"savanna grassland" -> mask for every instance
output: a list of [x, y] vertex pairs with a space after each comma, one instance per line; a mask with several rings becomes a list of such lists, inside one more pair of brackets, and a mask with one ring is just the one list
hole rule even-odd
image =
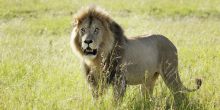
[[194, 83], [194, 78], [203, 78], [203, 84], [200, 90], [189, 94], [190, 103], [182, 109], [197, 110], [220, 110], [220, 1], [218, 0], [131, 0], [111, 0], [107, 1], [101, 0], [94, 1], [80, 0], [0, 0], [0, 110], [27, 110], [31, 109], [38, 110], [92, 110], [110, 110], [114, 109], [137, 110], [157, 110], [166, 109], [168, 103], [172, 103], [172, 96], [160, 77], [156, 84], [153, 100], [149, 100], [142, 98], [140, 94], [139, 86], [128, 86], [126, 95], [121, 106], [116, 107], [111, 103], [112, 95], [111, 87], [100, 101], [94, 102], [83, 74], [81, 72], [79, 61], [76, 56], [72, 54], [69, 43], [70, 34], [72, 27], [72, 17], [75, 12], [82, 7], [91, 4], [96, 4], [104, 8], [109, 12], [113, 19], [117, 21], [124, 29], [127, 36], [133, 36], [143, 34], [162, 34], [169, 38], [177, 47], [179, 55], [179, 69], [181, 78], [183, 82], [187, 87], [192, 88]]

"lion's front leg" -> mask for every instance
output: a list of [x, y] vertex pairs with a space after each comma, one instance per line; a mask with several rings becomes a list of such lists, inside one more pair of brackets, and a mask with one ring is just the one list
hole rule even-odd
[[113, 88], [114, 101], [117, 102], [121, 101], [125, 93], [126, 89], [126, 82], [125, 75], [121, 74], [122, 75], [116, 74], [114, 79]]
[[97, 82], [94, 77], [94, 75], [90, 74], [88, 74], [87, 77], [87, 82], [89, 83], [90, 89], [91, 89], [93, 98], [97, 99], [99, 97], [98, 86]]
[[83, 64], [83, 70], [86, 76], [86, 78], [92, 92], [92, 94], [93, 98], [97, 99], [99, 97], [98, 90], [98, 83], [95, 78], [94, 73], [93, 73], [91, 68], [89, 67], [84, 63]]
[[102, 96], [104, 94], [105, 90], [105, 89], [107, 86], [102, 80], [98, 80], [93, 74], [91, 71], [90, 74], [87, 75], [87, 80], [89, 84], [92, 91], [92, 94], [93, 98], [98, 99], [98, 97]]

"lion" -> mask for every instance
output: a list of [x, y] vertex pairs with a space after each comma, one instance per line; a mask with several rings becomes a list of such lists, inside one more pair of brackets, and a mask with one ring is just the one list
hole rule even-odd
[[186, 98], [185, 93], [194, 91], [199, 89], [202, 83], [201, 79], [196, 79], [196, 87], [192, 89], [186, 88], [181, 81], [178, 70], [178, 57], [177, 50], [173, 43], [169, 39], [162, 35], [154, 34], [156, 35], [144, 35], [130, 38], [125, 36], [124, 32], [120, 25], [113, 20], [108, 14], [107, 12], [100, 8], [95, 6], [90, 6], [79, 11], [74, 15], [73, 30], [72, 30], [70, 43], [74, 54], [78, 56], [82, 64], [84, 72], [86, 76], [88, 82], [92, 90], [92, 97], [97, 98], [103, 93], [103, 89], [111, 85], [113, 86], [113, 95], [115, 100], [120, 100], [124, 96], [126, 89], [126, 85], [141, 85], [141, 91], [144, 96], [151, 97], [155, 83], [159, 75], [161, 76], [166, 85], [174, 96], [174, 101], [180, 101], [184, 98]]

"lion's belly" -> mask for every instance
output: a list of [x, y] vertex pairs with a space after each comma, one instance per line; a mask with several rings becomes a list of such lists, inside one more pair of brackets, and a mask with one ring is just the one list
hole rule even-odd
[[126, 79], [128, 84], [132, 85], [141, 84], [145, 82], [145, 79], [147, 79], [147, 77], [153, 74], [158, 71], [158, 51], [156, 46], [154, 45], [155, 43], [151, 41], [130, 41], [125, 51], [125, 56], [123, 60], [123, 63], [126, 71], [125, 72]]
[[127, 83], [127, 84], [132, 85], [140, 84], [144, 82], [145, 76], [144, 71], [139, 69], [138, 66], [139, 65], [132, 65], [125, 67], [127, 68], [127, 72], [126, 70], [125, 75]]
[[128, 66], [126, 66], [125, 76], [126, 78], [127, 84], [132, 85], [143, 84], [149, 76], [153, 75], [156, 71], [157, 70], [155, 66], [151, 65], [152, 66], [147, 65], [143, 66], [145, 64], [141, 64], [142, 63], [138, 64], [133, 64], [132, 66], [132, 64]]

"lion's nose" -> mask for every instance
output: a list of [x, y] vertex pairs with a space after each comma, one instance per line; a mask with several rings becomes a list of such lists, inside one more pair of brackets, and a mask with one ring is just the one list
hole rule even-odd
[[93, 42], [92, 40], [86, 40], [83, 42], [89, 44]]

